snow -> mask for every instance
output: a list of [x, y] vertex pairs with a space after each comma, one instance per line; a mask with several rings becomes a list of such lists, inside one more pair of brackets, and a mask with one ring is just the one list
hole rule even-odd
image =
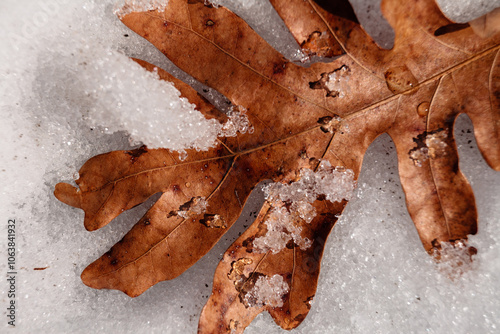
[[161, 0], [120, 0], [115, 3], [114, 9], [113, 13], [120, 17], [120, 18], [124, 16], [133, 12], [142, 12], [154, 10], [158, 10], [160, 12], [164, 11], [169, 1]]
[[346, 66], [342, 66], [341, 68], [328, 75], [328, 79], [325, 84], [330, 92], [331, 96], [337, 96], [341, 98], [346, 97], [344, 96], [350, 92], [349, 81], [349, 70]]
[[260, 276], [255, 283], [254, 287], [244, 296], [245, 303], [251, 307], [260, 307], [264, 306], [275, 307], [283, 307], [283, 298], [290, 288], [281, 275], [275, 275], [271, 277]]
[[[201, 145], [190, 134], [181, 139], [176, 125], [166, 125], [165, 119], [177, 124], [169, 103], [183, 105], [169, 85], [160, 83], [125, 56], [138, 57], [170, 71], [201, 91], [219, 106], [226, 105], [224, 98], [178, 70], [147, 42], [132, 33], [115, 18], [113, 1], [83, 0], [2, 0], [0, 7], [0, 110], [2, 118], [0, 135], [2, 146], [0, 153], [0, 211], [4, 224], [0, 247], [7, 249], [7, 220], [16, 220], [17, 279], [16, 283], [17, 329], [20, 333], [78, 333], [101, 332], [140, 333], [194, 333], [202, 307], [210, 294], [213, 273], [222, 253], [252, 219], [250, 215], [265, 197], [259, 186], [237, 223], [210, 253], [176, 280], [160, 283], [133, 300], [119, 291], [94, 290], [83, 285], [79, 277], [84, 267], [105, 252], [125, 234], [157, 198], [127, 212], [101, 230], [89, 234], [83, 227], [83, 212], [58, 202], [52, 195], [54, 185], [61, 181], [72, 181], [81, 165], [92, 156], [113, 150], [130, 148], [138, 141], [155, 140], [135, 136], [123, 117], [120, 129], [105, 128], [118, 122], [102, 124], [106, 117], [121, 118], [122, 114], [109, 114], [123, 97], [128, 103], [119, 109], [130, 117], [137, 108], [159, 109], [161, 95], [164, 115], [158, 128], [184, 141], [171, 149]], [[469, 179], [475, 192], [480, 220], [478, 234], [470, 238], [470, 244], [479, 250], [469, 270], [451, 280], [445, 263], [436, 264], [424, 251], [406, 209], [398, 177], [394, 147], [388, 136], [382, 136], [371, 146], [365, 158], [362, 173], [353, 197], [327, 242], [318, 289], [310, 314], [294, 333], [350, 332], [355, 333], [379, 332], [388, 333], [412, 332], [497, 333], [500, 325], [500, 206], [500, 174], [489, 169], [478, 152], [468, 119], [461, 116], [456, 126], [461, 168]], [[266, 1], [220, 1], [236, 11], [288, 58], [300, 60], [301, 53], [280, 19]], [[377, 22], [373, 27], [379, 45], [390, 45], [391, 35], [377, 16], [378, 1], [359, 0], [356, 12]], [[258, 316], [245, 333], [283, 333], [266, 313]], [[1, 331], [7, 330], [7, 285], [5, 281], [0, 293], [4, 316]], [[251, 131], [251, 125], [239, 117], [245, 112], [234, 106], [238, 131]], [[461, 0], [481, 10], [500, 6], [499, 0], [477, 2]], [[0, 263], [0, 272], [7, 274], [6, 255]], [[197, 117], [194, 124], [207, 121]]]
[[[279, 182], [267, 184], [263, 189], [267, 200], [271, 206], [270, 212], [265, 222], [267, 229], [266, 234], [255, 239], [253, 243], [256, 251], [262, 253], [269, 251], [275, 254], [284, 249], [289, 240], [293, 240], [303, 251], [311, 246], [312, 241], [301, 236], [302, 228], [304, 223], [310, 223], [316, 215], [316, 211], [311, 204], [321, 195], [331, 202], [339, 202], [344, 199], [349, 200], [353, 193], [356, 184], [353, 171], [340, 167], [333, 168], [328, 161], [324, 160], [319, 163], [317, 172], [307, 168], [300, 171], [299, 179], [289, 184], [284, 184]], [[284, 205], [289, 203], [289, 209]]]
[[186, 219], [192, 217], [196, 217], [196, 216], [205, 212], [208, 206], [208, 203], [204, 197], [196, 197], [187, 203], [187, 207], [182, 206], [181, 208], [185, 210], [179, 210], [177, 211], [177, 215], [181, 217]]
[[297, 219], [297, 214], [293, 212], [289, 212], [284, 206], [279, 207], [273, 207], [265, 223], [267, 227], [266, 235], [256, 238], [253, 243], [256, 253], [265, 253], [269, 251], [275, 254], [284, 249], [289, 241], [293, 239], [295, 243], [303, 250], [305, 250], [311, 246], [312, 241], [307, 238], [303, 238], [301, 235], [302, 230], [301, 221]]
[[436, 158], [442, 156], [446, 154], [446, 149], [447, 145], [445, 141], [448, 136], [447, 130], [439, 129], [441, 130], [434, 131], [430, 133], [426, 133], [421, 143], [416, 143], [417, 146], [409, 152], [410, 156], [414, 163], [418, 167], [422, 167], [422, 163], [429, 159], [429, 157]]
[[322, 160], [318, 168], [315, 172], [307, 168], [300, 170], [300, 179], [290, 184], [274, 183], [267, 185], [264, 189], [266, 195], [266, 199], [271, 202], [278, 200], [284, 202], [314, 202], [318, 196], [323, 195], [331, 202], [339, 202], [344, 199], [349, 200], [355, 187], [354, 174], [352, 170], [341, 167], [332, 167], [330, 163], [326, 160]]

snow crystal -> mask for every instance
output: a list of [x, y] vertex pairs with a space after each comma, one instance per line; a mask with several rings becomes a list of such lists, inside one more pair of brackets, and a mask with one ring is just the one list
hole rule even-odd
[[436, 259], [436, 266], [439, 271], [452, 279], [458, 279], [473, 268], [472, 256], [478, 252], [475, 248], [470, 248], [463, 240], [458, 240], [453, 242], [442, 242], [439, 246], [439, 248], [434, 248], [432, 254]]
[[[430, 158], [434, 159], [443, 155], [446, 154], [446, 149], [447, 145], [445, 141], [449, 133], [445, 130], [439, 130], [429, 133], [425, 133], [425, 135], [419, 135], [417, 142], [417, 147], [410, 151], [410, 157], [413, 161], [415, 166], [422, 167], [422, 163]], [[423, 141], [420, 137], [424, 136]]]
[[301, 170], [300, 175], [300, 179], [288, 185], [279, 182], [267, 185], [264, 189], [269, 201], [278, 200], [285, 202], [304, 201], [310, 203], [314, 202], [319, 195], [325, 195], [327, 200], [331, 202], [339, 202], [343, 200], [350, 200], [350, 199], [355, 188], [354, 173], [352, 170], [341, 167], [335, 167], [334, 169], [328, 160], [322, 160], [316, 172], [306, 168]]
[[251, 135], [254, 131], [253, 125], [250, 122], [246, 114], [247, 109], [242, 106], [233, 107], [227, 112], [228, 120], [224, 124], [219, 132], [219, 136], [224, 137], [235, 137], [238, 132], [243, 134], [247, 132]]
[[329, 74], [326, 82], [325, 83], [326, 88], [328, 88], [330, 92], [330, 96], [337, 96], [341, 98], [345, 97], [350, 91], [349, 81], [350, 75], [350, 69], [346, 66], [342, 66], [340, 69], [336, 70]]
[[309, 203], [304, 201], [294, 201], [291, 206], [291, 210], [292, 212], [296, 212], [300, 218], [304, 220], [306, 223], [310, 223], [314, 218], [316, 215], [316, 211], [314, 207]]
[[[266, 198], [272, 207], [266, 221], [267, 231], [265, 235], [254, 239], [255, 251], [262, 253], [269, 251], [276, 253], [285, 248], [287, 243], [292, 239], [303, 251], [311, 246], [312, 241], [301, 236], [303, 223], [310, 223], [316, 215], [316, 211], [310, 203], [314, 202], [320, 195], [324, 195], [331, 202], [346, 200], [350, 199], [355, 188], [354, 171], [340, 167], [333, 168], [328, 161], [322, 160], [316, 173], [309, 169], [303, 169], [300, 173], [300, 179], [288, 185], [278, 182], [270, 184], [264, 187]], [[291, 204], [288, 209], [284, 203]]]
[[158, 10], [159, 12], [163, 12], [168, 4], [168, 0], [120, 0], [115, 3], [114, 14], [121, 18], [122, 17], [131, 13], [136, 12], [143, 12], [147, 11]]
[[448, 136], [448, 135], [447, 131], [441, 131], [432, 134], [428, 134], [426, 139], [425, 142], [429, 150], [428, 151], [429, 157], [434, 158], [435, 158], [444, 154], [446, 149], [447, 145], [445, 141]]
[[289, 212], [286, 207], [282, 206], [283, 207], [273, 207], [265, 222], [267, 227], [267, 231], [265, 235], [254, 239], [253, 244], [257, 253], [263, 253], [270, 251], [275, 254], [284, 249], [289, 241], [293, 239], [295, 243], [303, 250], [307, 249], [312, 245], [312, 241], [301, 236], [302, 228], [300, 225], [301, 221], [297, 220], [298, 216], [295, 212]]
[[187, 203], [181, 207], [182, 210], [177, 210], [177, 215], [181, 217], [186, 219], [192, 217], [193, 217], [205, 212], [208, 206], [208, 203], [204, 197], [196, 197], [192, 199]]
[[[70, 63], [66, 65], [76, 69], [80, 74], [77, 81], [67, 85], [78, 85], [88, 106], [82, 111], [84, 120], [92, 127], [102, 127], [105, 133], [113, 133], [117, 131], [126, 131], [130, 133], [133, 144], [137, 145], [142, 143], [151, 148], [167, 148], [178, 152], [185, 156], [184, 149], [192, 148], [203, 151], [215, 145], [217, 137], [221, 131], [221, 124], [215, 119], [206, 119], [186, 98], [180, 98], [180, 93], [172, 83], [159, 79], [157, 72], [150, 72], [120, 53], [98, 48], [93, 48], [92, 52], [86, 51], [82, 52]], [[58, 57], [64, 65], [69, 61]]]
[[251, 307], [261, 307], [265, 306], [274, 307], [283, 307], [283, 298], [289, 291], [289, 287], [281, 275], [275, 275], [271, 277], [260, 276], [255, 283], [254, 287], [244, 296], [244, 300], [247, 305]]

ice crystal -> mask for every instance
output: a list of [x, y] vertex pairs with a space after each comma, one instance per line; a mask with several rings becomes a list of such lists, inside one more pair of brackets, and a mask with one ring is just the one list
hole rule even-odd
[[251, 307], [263, 307], [261, 306], [279, 307], [283, 307], [283, 298], [289, 291], [289, 287], [281, 275], [275, 275], [271, 277], [262, 276], [257, 279], [253, 288], [245, 294], [244, 299], [245, 303]]
[[433, 249], [432, 254], [436, 261], [436, 267], [443, 273], [452, 279], [459, 279], [463, 274], [471, 269], [473, 265], [472, 260], [472, 256], [476, 254], [477, 250], [473, 247], [469, 247], [463, 240], [457, 240], [453, 242], [441, 242], [439, 247]]
[[208, 203], [204, 197], [195, 197], [192, 199], [187, 203], [181, 207], [181, 210], [177, 211], [177, 215], [181, 217], [186, 219], [200, 214], [205, 212], [208, 206]]
[[222, 127], [221, 132], [220, 130], [219, 136], [224, 137], [235, 137], [238, 132], [243, 134], [247, 132], [251, 135], [254, 131], [253, 125], [250, 122], [246, 114], [247, 109], [241, 106], [237, 106], [237, 110], [233, 107], [228, 113], [227, 115], [229, 119]]
[[121, 18], [124, 16], [134, 12], [144, 12], [148, 11], [157, 10], [161, 12], [165, 11], [165, 9], [168, 3], [168, 0], [121, 0], [116, 3], [114, 7], [114, 14]]
[[[311, 222], [316, 215], [316, 211], [311, 204], [321, 195], [331, 202], [351, 199], [355, 185], [354, 174], [351, 170], [340, 167], [333, 168], [328, 161], [322, 161], [316, 173], [308, 169], [301, 170], [300, 179], [288, 185], [278, 182], [270, 184], [264, 188], [267, 200], [272, 207], [266, 221], [267, 231], [265, 235], [255, 239], [253, 243], [256, 251], [262, 253], [269, 251], [276, 253], [285, 248], [287, 243], [292, 239], [303, 251], [312, 245], [312, 241], [302, 235], [302, 226]], [[291, 204], [287, 207], [285, 203]]]
[[302, 169], [300, 173], [300, 179], [288, 185], [277, 182], [269, 185], [264, 188], [266, 195], [266, 199], [271, 200], [278, 199], [284, 202], [304, 201], [310, 203], [314, 202], [319, 195], [325, 195], [327, 200], [331, 202], [339, 202], [344, 199], [349, 200], [351, 197], [355, 187], [354, 174], [352, 170], [341, 167], [335, 167], [334, 169], [328, 161], [322, 160], [316, 173], [310, 169]]
[[448, 135], [447, 131], [439, 131], [439, 132], [427, 135], [426, 141], [425, 141], [427, 146], [429, 150], [428, 152], [430, 157], [432, 158], [436, 158], [437, 156], [444, 155], [445, 153], [446, 147], [447, 145], [445, 141]]
[[422, 142], [418, 144], [418, 147], [410, 151], [410, 157], [414, 163], [416, 167], [422, 167], [422, 163], [430, 158], [434, 158], [433, 159], [446, 154], [446, 149], [447, 145], [445, 141], [449, 133], [445, 130], [440, 130], [432, 133], [425, 134], [424, 138]]
[[341, 98], [345, 97], [346, 94], [350, 92], [349, 81], [349, 74], [350, 72], [348, 66], [342, 66], [341, 68], [329, 74], [328, 78], [325, 85], [333, 94]]
[[286, 207], [282, 206], [283, 207], [273, 207], [265, 223], [267, 227], [266, 235], [259, 237], [254, 240], [253, 244], [257, 252], [262, 253], [269, 251], [273, 253], [277, 253], [286, 247], [287, 243], [292, 239], [303, 251], [311, 246], [312, 241], [301, 236], [302, 228], [296, 212], [289, 212]]

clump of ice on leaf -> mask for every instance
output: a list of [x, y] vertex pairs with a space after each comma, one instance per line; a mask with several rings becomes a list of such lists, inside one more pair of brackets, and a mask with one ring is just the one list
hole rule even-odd
[[292, 239], [300, 248], [304, 250], [311, 246], [312, 241], [301, 236], [302, 228], [300, 225], [300, 221], [297, 221], [297, 215], [288, 211], [286, 207], [282, 206], [277, 208], [273, 207], [266, 220], [267, 231], [265, 235], [257, 238], [252, 242], [256, 252], [263, 253], [270, 251], [274, 254], [285, 248], [287, 243]]
[[328, 160], [322, 160], [316, 172], [310, 169], [302, 169], [300, 173], [300, 179], [290, 184], [284, 184], [279, 182], [268, 185], [264, 188], [266, 194], [266, 198], [271, 201], [277, 199], [286, 202], [304, 201], [310, 203], [314, 202], [319, 195], [325, 195], [327, 200], [331, 202], [339, 202], [344, 199], [349, 200], [355, 187], [354, 174], [352, 170], [341, 167], [333, 167]]
[[[284, 184], [280, 182], [272, 183], [264, 187], [266, 198], [271, 206], [270, 212], [265, 222], [267, 229], [266, 234], [255, 239], [253, 243], [256, 251], [263, 253], [269, 251], [276, 253], [284, 249], [287, 243], [292, 239], [303, 251], [312, 245], [312, 241], [305, 237], [301, 236], [303, 223], [311, 223], [317, 213], [311, 204], [321, 195], [331, 202], [338, 202], [351, 199], [356, 184], [353, 171], [342, 167], [333, 168], [327, 160], [322, 160], [316, 172], [309, 169], [302, 169], [300, 173], [300, 179], [290, 184]], [[285, 203], [289, 204], [288, 208]]]
[[261, 306], [279, 307], [283, 307], [283, 298], [289, 291], [289, 287], [281, 275], [275, 275], [271, 277], [261, 276], [256, 280], [255, 284], [251, 290], [244, 295], [244, 300], [247, 305], [251, 307], [263, 307]]
[[205, 212], [208, 206], [208, 203], [205, 197], [194, 197], [188, 204], [190, 205], [183, 210], [181, 210], [177, 211], [177, 215], [181, 217], [186, 219], [190, 217], [198, 215]]
[[350, 75], [350, 71], [347, 66], [342, 66], [342, 67], [328, 75], [328, 79], [325, 84], [329, 91], [334, 92], [338, 97], [342, 98], [346, 96], [350, 91], [349, 81]]
[[243, 134], [248, 132], [250, 134], [254, 133], [254, 129], [246, 114], [247, 109], [241, 106], [234, 106], [227, 112], [228, 120], [224, 124], [219, 132], [219, 136], [224, 137], [235, 137], [238, 132]]

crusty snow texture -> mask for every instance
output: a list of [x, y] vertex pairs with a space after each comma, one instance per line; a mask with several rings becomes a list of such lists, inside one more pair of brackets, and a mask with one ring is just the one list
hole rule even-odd
[[[16, 301], [17, 309], [16, 332], [21, 333], [195, 333], [201, 309], [210, 295], [213, 273], [223, 252], [253, 219], [254, 213], [265, 198], [259, 186], [237, 223], [211, 252], [178, 279], [158, 284], [133, 300], [119, 291], [90, 289], [79, 278], [83, 269], [121, 239], [157, 197], [123, 214], [103, 229], [89, 234], [83, 227], [83, 212], [61, 203], [52, 196], [55, 183], [62, 181], [71, 182], [81, 165], [92, 156], [113, 150], [133, 148], [140, 142], [157, 141], [157, 145], [171, 145], [172, 150], [192, 147], [203, 149], [205, 135], [215, 138], [218, 134], [211, 125], [223, 127], [203, 118], [167, 83], [162, 83], [130, 60], [128, 56], [144, 59], [173, 73], [198, 89], [219, 106], [227, 106], [224, 97], [194, 80], [176, 68], [151, 45], [123, 26], [115, 16], [113, 0], [1, 0], [0, 5], [0, 111], [1, 115], [0, 186], [0, 216], [4, 220], [0, 248], [7, 250], [7, 219], [16, 220]], [[457, 142], [461, 156], [460, 165], [471, 182], [476, 195], [480, 220], [479, 231], [469, 242], [480, 251], [471, 266], [461, 277], [450, 280], [445, 268], [436, 265], [423, 249], [407, 212], [399, 182], [394, 147], [388, 136], [378, 138], [366, 155], [357, 190], [327, 242], [318, 288], [309, 316], [294, 333], [498, 333], [500, 326], [500, 174], [489, 169], [477, 151], [469, 120], [464, 116], [456, 124]], [[266, 0], [219, 0], [242, 16], [260, 34], [288, 58], [301, 59], [298, 47], [280, 19]], [[371, 32], [380, 45], [391, 46], [391, 36], [379, 14], [377, 0], [356, 0], [356, 10], [361, 19], [369, 18]], [[249, 327], [245, 333], [284, 333], [266, 314], [261, 314]], [[7, 283], [4, 279], [0, 289], [3, 320], [0, 332], [7, 332]], [[241, 130], [251, 131], [251, 126], [240, 115], [245, 111], [233, 105]], [[499, 0], [463, 1], [476, 7], [500, 6]], [[0, 263], [0, 273], [7, 274], [7, 259], [5, 255]], [[157, 6], [157, 0], [146, 0]], [[145, 118], [150, 111], [155, 117]]]

